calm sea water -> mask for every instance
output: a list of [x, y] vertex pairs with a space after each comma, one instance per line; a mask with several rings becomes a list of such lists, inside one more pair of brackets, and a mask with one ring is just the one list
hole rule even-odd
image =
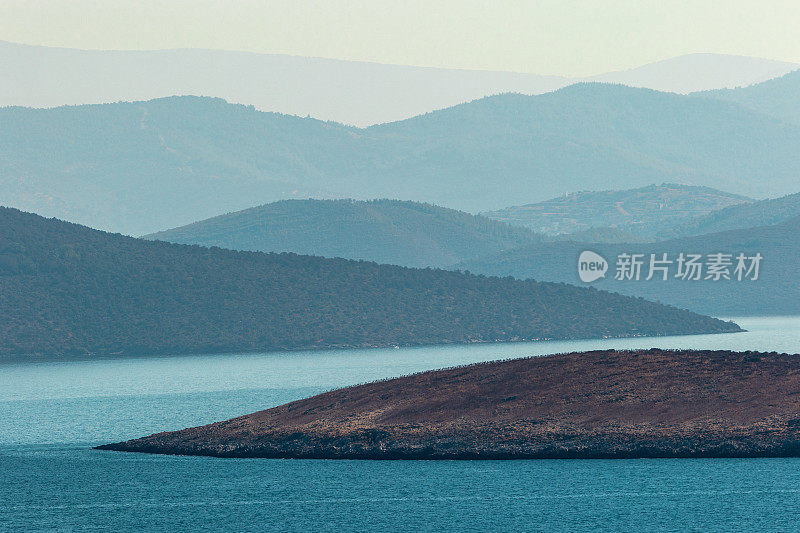
[[436, 347], [408, 349], [203, 356], [0, 364], [0, 530], [47, 530], [307, 530], [544, 530], [782, 531], [798, 530], [800, 502], [800, 459], [744, 460], [492, 461], [348, 461], [242, 460], [155, 456], [90, 450], [92, 445], [226, 419], [341, 386], [471, 362], [599, 348], [647, 348], [652, 347], [744, 349], [800, 353], [800, 317], [735, 318], [749, 332], [724, 335]]

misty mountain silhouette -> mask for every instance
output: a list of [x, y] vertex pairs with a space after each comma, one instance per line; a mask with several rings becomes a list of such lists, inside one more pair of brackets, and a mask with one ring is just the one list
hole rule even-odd
[[0, 193], [7, 205], [128, 234], [149, 233], [269, 202], [289, 198], [393, 198], [423, 201], [474, 213], [543, 200], [574, 190], [627, 189], [663, 182], [688, 182], [759, 198], [794, 193], [800, 165], [800, 127], [727, 102], [605, 84], [580, 84], [539, 96], [509, 94], [491, 97], [402, 121], [363, 129], [255, 110], [216, 99], [179, 97], [142, 102], [41, 109], [0, 108], [0, 149], [4, 155], [0, 176]]

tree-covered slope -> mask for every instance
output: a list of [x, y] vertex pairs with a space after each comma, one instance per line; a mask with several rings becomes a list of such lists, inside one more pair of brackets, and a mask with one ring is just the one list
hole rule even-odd
[[300, 349], [557, 338], [645, 335], [737, 331], [733, 324], [641, 300], [565, 285], [490, 278], [432, 269], [412, 269], [373, 263], [295, 255], [242, 252], [135, 239], [6, 208], [0, 210], [0, 354], [168, 353]]
[[362, 259], [383, 263], [421, 267], [431, 266], [444, 267], [468, 259], [541, 241], [541, 237], [526, 228], [513, 227], [490, 219], [432, 205], [406, 201], [386, 200], [364, 201], [342, 200], [286, 200], [219, 216], [185, 226], [152, 234], [148, 238], [184, 244], [195, 244], [250, 251], [283, 252], [353, 259]]
[[[599, 254], [609, 263], [605, 277], [591, 284], [601, 289], [644, 298], [719, 316], [738, 316], [800, 313], [800, 284], [798, 280], [798, 261], [800, 257], [800, 216], [773, 226], [741, 229], [652, 243], [603, 244], [566, 242], [525, 247], [462, 263], [456, 267], [495, 276], [514, 276], [520, 279], [534, 278], [538, 280], [563, 282], [585, 285], [578, 277], [578, 258], [583, 251], [589, 250]], [[702, 255], [700, 262], [707, 266], [711, 254], [732, 254], [729, 272], [731, 279], [705, 279], [708, 273], [704, 265], [699, 281], [675, 278], [678, 267], [677, 260], [680, 253]], [[619, 254], [643, 254], [640, 280], [614, 280]], [[740, 282], [734, 277], [735, 258], [740, 252], [751, 258], [760, 253], [762, 257], [758, 280], [744, 279]], [[655, 254], [656, 259], [662, 259], [664, 253], [673, 263], [669, 266], [668, 280], [662, 281], [663, 272], [656, 270], [652, 279], [646, 282], [651, 254]]]
[[615, 228], [643, 237], [652, 237], [664, 229], [729, 206], [748, 202], [749, 198], [706, 187], [664, 183], [630, 190], [585, 191], [572, 193], [543, 202], [510, 207], [486, 213], [487, 217], [549, 234], [566, 234], [585, 231], [594, 228]]
[[736, 103], [748, 108], [800, 126], [800, 70], [796, 70], [780, 77], [745, 87], [741, 87], [733, 89], [722, 89], [693, 93], [694, 96], [717, 99]]
[[0, 108], [0, 195], [6, 205], [124, 233], [139, 235], [278, 200], [293, 198], [394, 198], [419, 201], [475, 212], [545, 200], [569, 191], [638, 188], [653, 183], [682, 181], [757, 197], [794, 193], [800, 166], [800, 127], [754, 112], [734, 103], [605, 84], [580, 84], [539, 96], [509, 94], [490, 97], [406, 120], [362, 129], [291, 116], [260, 112], [250, 107], [228, 104], [218, 99], [177, 97], [141, 102], [40, 109]]

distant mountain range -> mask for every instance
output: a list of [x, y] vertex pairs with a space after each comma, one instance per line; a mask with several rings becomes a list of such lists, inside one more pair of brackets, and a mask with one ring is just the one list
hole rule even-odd
[[[644, 298], [718, 316], [785, 314], [800, 314], [800, 283], [798, 279], [798, 261], [800, 257], [800, 216], [772, 226], [751, 227], [660, 242], [639, 244], [562, 243], [529, 246], [462, 263], [457, 268], [493, 276], [512, 276], [522, 279], [563, 282], [582, 285], [578, 275], [578, 258], [583, 251], [589, 250], [601, 255], [609, 263], [605, 277], [590, 284], [598, 288]], [[620, 254], [643, 254], [640, 281], [614, 279]], [[702, 255], [702, 279], [696, 281], [676, 278], [680, 253]], [[735, 280], [736, 257], [740, 252], [747, 257], [762, 256], [758, 279]], [[733, 254], [727, 259], [732, 263], [727, 271], [731, 279], [706, 279], [710, 254]], [[669, 262], [668, 280], [662, 282], [663, 272], [655, 269], [653, 279], [646, 281], [652, 253], [660, 261], [666, 252]], [[747, 209], [748, 205], [728, 209]]]
[[482, 214], [484, 216], [514, 225], [527, 227], [539, 232], [551, 235], [585, 232], [593, 228], [614, 228], [633, 237], [644, 238], [653, 238], [661, 231], [729, 206], [750, 202], [749, 198], [709, 188], [676, 184], [663, 184], [622, 191], [590, 191], [571, 193], [545, 202], [511, 207]]
[[55, 48], [0, 42], [0, 67], [5, 82], [0, 86], [0, 106], [15, 105], [33, 107], [136, 101], [186, 94], [220, 97], [232, 102], [252, 105], [261, 110], [304, 116], [361, 126], [398, 120], [494, 94], [513, 92], [539, 94], [582, 81], [605, 81], [668, 91], [687, 92], [749, 85], [787, 73], [800, 65], [757, 58], [711, 54], [694, 54], [658, 62], [626, 71], [608, 73], [582, 79], [521, 73], [414, 67], [328, 59], [214, 50], [109, 51]]
[[621, 84], [677, 93], [688, 93], [700, 91], [748, 86], [776, 78], [800, 68], [800, 64], [795, 63], [766, 60], [760, 58], [721, 54], [695, 53], [652, 63], [633, 69], [594, 76], [582, 81], [592, 81]]
[[490, 219], [436, 206], [407, 201], [384, 200], [366, 201], [340, 200], [287, 200], [220, 216], [147, 236], [149, 238], [184, 244], [195, 244], [242, 250], [270, 252], [293, 252], [301, 254], [358, 259], [415, 267], [446, 267], [461, 261], [542, 241], [543, 237], [525, 228], [514, 227]]
[[680, 334], [738, 331], [737, 325], [637, 299], [565, 285], [481, 277], [434, 269], [413, 269], [373, 263], [295, 255], [241, 252], [136, 239], [0, 207], [0, 355], [61, 355], [186, 353], [331, 348], [521, 340], [526, 339]]
[[800, 125], [800, 75], [800, 70], [796, 70], [781, 77], [750, 86], [733, 89], [724, 89], [695, 93], [697, 96], [730, 101], [785, 121]]
[[687, 182], [756, 197], [795, 193], [800, 169], [800, 127], [729, 102], [604, 84], [579, 84], [537, 97], [509, 94], [484, 99], [403, 121], [362, 129], [258, 111], [215, 99], [180, 97], [142, 102], [36, 110], [20, 108], [0, 108], [0, 195], [8, 205], [109, 230], [140, 235], [277, 200], [293, 198], [393, 198], [428, 202], [474, 213], [549, 199], [574, 190], [628, 189], [661, 182]]

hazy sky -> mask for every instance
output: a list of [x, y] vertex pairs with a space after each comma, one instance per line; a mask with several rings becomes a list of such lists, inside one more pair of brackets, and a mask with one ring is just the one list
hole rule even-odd
[[209, 48], [313, 56], [427, 66], [502, 70], [578, 76], [628, 68], [688, 53], [707, 52], [737, 54], [800, 62], [800, 1], [691, 0], [583, 0], [524, 1], [502, 0], [260, 0], [0, 0], [0, 40], [77, 48], [112, 49]]

